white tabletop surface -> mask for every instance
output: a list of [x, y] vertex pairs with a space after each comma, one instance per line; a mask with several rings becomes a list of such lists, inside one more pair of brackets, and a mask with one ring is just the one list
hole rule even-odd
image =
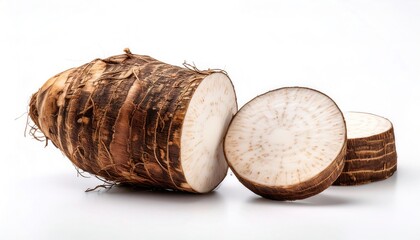
[[[379, 0], [375, 1], [356, 0], [340, 1], [221, 1], [118, 1], [96, 0], [92, 1], [0, 0], [0, 76], [2, 85], [0, 97], [2, 134], [0, 188], [0, 239], [420, 239], [420, 1]], [[398, 171], [391, 179], [358, 187], [331, 187], [320, 194], [302, 201], [279, 202], [262, 199], [242, 186], [230, 172], [214, 194], [198, 195], [169, 192], [149, 192], [116, 188], [106, 191], [85, 193], [84, 189], [101, 184], [97, 179], [78, 177], [73, 165], [53, 146], [46, 146], [24, 135], [28, 98], [50, 77], [66, 69], [83, 64], [95, 58], [120, 54], [128, 46], [133, 53], [149, 55], [168, 63], [179, 65], [185, 60], [193, 62], [200, 68], [224, 68], [235, 84], [239, 107], [255, 96], [271, 89], [286, 86], [304, 86], [318, 89], [333, 98], [343, 111], [359, 111], [370, 112], [387, 117], [394, 123], [398, 156]]]

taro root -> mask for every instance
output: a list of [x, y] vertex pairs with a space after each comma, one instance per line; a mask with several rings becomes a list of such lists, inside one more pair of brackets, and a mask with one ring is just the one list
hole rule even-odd
[[201, 71], [192, 66], [184, 68], [167, 64], [147, 56], [135, 55], [126, 48], [126, 54], [110, 57], [106, 59], [96, 59], [79, 67], [70, 69], [51, 78], [32, 97], [30, 104], [30, 116], [40, 131], [73, 162], [76, 167], [114, 183], [132, 184], [143, 187], [169, 189], [200, 193], [205, 193], [214, 189], [226, 176], [228, 166], [224, 158], [222, 140], [231, 119], [238, 109], [233, 85], [224, 71], [209, 70]]
[[393, 175], [397, 168], [397, 157], [393, 125], [388, 119], [368, 113], [354, 112], [349, 112], [344, 115], [347, 126], [347, 134], [348, 138], [347, 145], [347, 151], [344, 163], [344, 168], [342, 173], [334, 184], [337, 185], [357, 185], [386, 179]]
[[343, 168], [346, 149], [346, 128], [343, 114], [332, 99], [320, 92], [312, 89], [297, 87], [282, 88], [268, 92], [255, 98], [242, 107], [232, 120], [225, 138], [224, 147], [226, 158], [233, 172], [243, 184], [253, 192], [266, 198], [277, 200], [294, 200], [306, 198], [321, 192], [332, 184], [340, 174]]

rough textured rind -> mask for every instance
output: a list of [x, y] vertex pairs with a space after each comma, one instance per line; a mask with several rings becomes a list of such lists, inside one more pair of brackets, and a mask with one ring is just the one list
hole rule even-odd
[[349, 138], [347, 142], [347, 152], [344, 163], [344, 168], [342, 173], [334, 183], [334, 185], [358, 185], [386, 179], [393, 175], [397, 168], [397, 156], [395, 144], [394, 130], [392, 124], [390, 129], [382, 133], [364, 138]]
[[146, 187], [171, 189], [195, 192], [186, 181], [180, 161], [180, 144], [183, 121], [188, 105], [195, 90], [205, 77], [213, 73], [213, 71], [201, 71], [169, 65], [147, 56], [128, 53], [104, 59], [96, 59], [91, 62], [76, 68], [70, 69], [51, 78], [32, 96], [30, 104], [30, 117], [42, 133], [72, 161], [78, 168], [117, 183], [126, 183]]

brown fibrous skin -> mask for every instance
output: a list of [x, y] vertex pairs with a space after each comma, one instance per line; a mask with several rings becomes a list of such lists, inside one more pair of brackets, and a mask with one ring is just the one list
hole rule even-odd
[[148, 56], [136, 55], [126, 49], [126, 54], [114, 56], [106, 59], [96, 59], [79, 67], [70, 69], [51, 78], [31, 98], [29, 115], [40, 131], [71, 160], [74, 165], [78, 168], [116, 183], [133, 184], [137, 186], [195, 192], [186, 181], [180, 161], [180, 143], [183, 120], [193, 93], [203, 79], [214, 71], [199, 71], [166, 64]]
[[343, 172], [334, 183], [334, 185], [358, 185], [386, 179], [392, 176], [397, 169], [397, 156], [395, 142], [394, 130], [391, 125], [391, 128], [385, 132], [375, 135], [363, 138], [356, 138], [348, 139], [347, 144], [347, 153], [345, 157]]

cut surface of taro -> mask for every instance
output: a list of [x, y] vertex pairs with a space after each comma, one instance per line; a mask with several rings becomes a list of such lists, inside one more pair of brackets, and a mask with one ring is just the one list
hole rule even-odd
[[242, 107], [232, 120], [225, 138], [224, 147], [226, 158], [233, 172], [243, 184], [255, 193], [264, 197], [277, 200], [293, 200], [306, 198], [314, 195], [324, 190], [334, 182], [342, 170], [346, 145], [346, 129], [343, 115], [333, 100], [321, 92], [312, 89], [299, 87], [289, 87], [270, 91], [253, 99]]
[[223, 73], [215, 73], [206, 77], [196, 90], [189, 104], [183, 124], [181, 142], [181, 156], [182, 166], [186, 180], [193, 189], [198, 192], [207, 192], [213, 189], [223, 180], [227, 173], [228, 166], [223, 153], [223, 138], [229, 124], [234, 114], [237, 110], [235, 93], [232, 85], [229, 79]]

